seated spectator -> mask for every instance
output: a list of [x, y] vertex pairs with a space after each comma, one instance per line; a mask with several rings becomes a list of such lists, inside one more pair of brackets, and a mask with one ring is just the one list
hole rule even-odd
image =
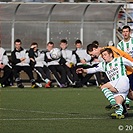
[[40, 77], [42, 81], [46, 83], [45, 86], [45, 88], [49, 88], [51, 87], [50, 72], [45, 61], [44, 60], [44, 52], [40, 52], [38, 48], [38, 44], [35, 42], [34, 41], [31, 45], [29, 52], [30, 62], [31, 65], [36, 72]]
[[0, 87], [1, 87], [10, 86], [8, 85], [12, 86], [13, 84], [13, 77], [12, 68], [9, 64], [9, 60], [7, 55], [5, 49], [1, 47], [1, 40], [0, 43], [0, 72], [3, 71], [3, 74], [1, 75], [3, 75], [0, 79]]
[[[81, 67], [85, 69], [88, 68], [93, 67], [93, 65], [91, 63], [92, 59], [90, 55], [87, 54], [86, 50], [81, 47], [83, 46], [81, 40], [76, 40], [75, 43], [76, 50], [73, 51], [74, 55], [75, 54], [77, 62], [77, 64], [76, 62], [77, 68], [81, 68]], [[88, 74], [84, 76], [83, 75], [82, 73], [78, 73], [79, 77], [80, 78], [83, 85], [87, 85], [90, 79], [93, 75], [94, 74]], [[95, 80], [99, 82], [96, 84], [100, 85], [101, 83], [101, 78], [98, 77], [100, 77], [99, 74], [101, 73], [97, 72], [99, 73], [95, 73], [97, 80]]]
[[81, 87], [81, 83], [79, 78], [78, 77], [77, 73], [76, 72], [76, 65], [75, 67], [76, 60], [75, 56], [72, 51], [67, 49], [68, 44], [66, 39], [62, 39], [60, 42], [60, 46], [62, 54], [62, 60], [64, 61], [61, 61], [61, 65], [63, 66], [66, 71], [68, 81], [70, 82], [68, 83], [74, 87]]
[[16, 39], [14, 43], [15, 44], [15, 48], [11, 53], [11, 57], [13, 68], [13, 72], [15, 79], [15, 80], [17, 83], [18, 88], [24, 88], [24, 84], [23, 86], [20, 76], [19, 72], [20, 73], [23, 70], [28, 76], [32, 85], [31, 87], [33, 88], [37, 88], [38, 86], [36, 84], [35, 80], [33, 76], [32, 70], [29, 64], [30, 63], [30, 59], [28, 55], [28, 53], [25, 49], [24, 50], [21, 46], [22, 43], [20, 39]]
[[63, 67], [59, 62], [60, 62], [60, 58], [58, 59], [52, 59], [50, 55], [50, 51], [54, 48], [54, 43], [52, 42], [48, 42], [47, 44], [47, 48], [45, 49], [47, 49], [45, 53], [46, 57], [45, 55], [45, 60], [47, 63], [48, 67], [52, 73], [60, 88], [66, 88], [67, 86], [67, 81], [66, 72]]

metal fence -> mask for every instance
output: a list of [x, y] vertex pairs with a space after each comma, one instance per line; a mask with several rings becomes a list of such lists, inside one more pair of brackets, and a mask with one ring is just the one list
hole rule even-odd
[[0, 35], [2, 42], [2, 46], [9, 51], [14, 49], [14, 40], [18, 38], [22, 40], [24, 46], [27, 50], [32, 42], [37, 42], [40, 49], [45, 49], [47, 41], [53, 41], [56, 47], [59, 47], [59, 43], [61, 39], [68, 39], [69, 48], [71, 49], [75, 48], [74, 43], [76, 39], [82, 39], [84, 47], [96, 39], [102, 45], [106, 45], [111, 40], [117, 43], [116, 32], [116, 27], [118, 15], [120, 9], [125, 3], [91, 3], [87, 2], [83, 3], [67, 3], [69, 2], [63, 3], [56, 2], [42, 3], [38, 2], [28, 3], [20, 3], [15, 2], [13, 3], [0, 3]]

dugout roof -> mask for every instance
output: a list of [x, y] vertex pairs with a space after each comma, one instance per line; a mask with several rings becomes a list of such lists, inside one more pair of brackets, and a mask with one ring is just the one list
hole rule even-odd
[[35, 3], [12, 2], [10, 3], [0, 3], [0, 34], [2, 42], [2, 46], [6, 49], [11, 50], [15, 47], [13, 44], [15, 39], [20, 38], [23, 43], [23, 47], [27, 49], [29, 48], [32, 42], [37, 42], [40, 49], [45, 49], [47, 41], [53, 41], [56, 47], [60, 47], [59, 46], [60, 39], [68, 39], [69, 48], [72, 49], [74, 48], [74, 43], [76, 39], [82, 39], [84, 47], [90, 43], [95, 40], [99, 41], [101, 45], [105, 45], [111, 40], [116, 41], [116, 25], [119, 11], [122, 6], [124, 6], [124, 3], [56, 3], [58, 2], [42, 3], [39, 2]]

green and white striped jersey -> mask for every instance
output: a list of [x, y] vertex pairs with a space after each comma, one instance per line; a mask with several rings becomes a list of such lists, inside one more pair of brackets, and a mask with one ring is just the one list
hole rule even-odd
[[127, 42], [123, 41], [125, 40], [120, 41], [117, 45], [117, 48], [123, 51], [128, 53], [132, 58], [133, 56], [133, 38], [129, 38], [131, 39]]
[[104, 61], [100, 63], [99, 63], [97, 67], [87, 69], [87, 73], [94, 73], [100, 71], [105, 72], [107, 75], [110, 81], [112, 81], [117, 79], [121, 77], [122, 76], [126, 76], [127, 74], [126, 75], [126, 70], [125, 66], [133, 66], [133, 62], [132, 62], [127, 59], [123, 57], [117, 57], [119, 58], [114, 58], [111, 62], [107, 63]]

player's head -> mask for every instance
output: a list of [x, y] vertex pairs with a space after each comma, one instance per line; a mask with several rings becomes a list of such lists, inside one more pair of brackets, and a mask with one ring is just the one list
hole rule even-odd
[[101, 52], [102, 58], [106, 61], [104, 62], [108, 62], [113, 61], [111, 60], [115, 57], [114, 56], [113, 52], [111, 48], [105, 48], [101, 50]]
[[75, 41], [75, 44], [76, 48], [81, 48], [82, 46], [82, 44], [81, 39], [80, 41], [79, 39]]
[[66, 39], [62, 39], [60, 42], [60, 46], [62, 50], [63, 48], [63, 50], [67, 48], [68, 44]]
[[38, 47], [38, 43], [34, 42], [31, 44], [31, 48], [35, 49], [33, 50], [36, 51], [37, 51]]
[[91, 43], [94, 44], [95, 44], [99, 46], [99, 42], [96, 40]]
[[22, 43], [20, 39], [16, 39], [14, 43], [15, 45], [15, 47], [18, 51], [21, 47], [21, 45]]
[[50, 42], [47, 43], [47, 50], [50, 51], [54, 48], [54, 43], [50, 41]]
[[131, 32], [131, 28], [127, 25], [125, 25], [122, 29], [122, 34], [125, 40], [128, 40], [130, 37]]
[[100, 50], [97, 44], [92, 43], [92, 44], [87, 45], [87, 54], [88, 54], [92, 57], [99, 57], [100, 53]]

